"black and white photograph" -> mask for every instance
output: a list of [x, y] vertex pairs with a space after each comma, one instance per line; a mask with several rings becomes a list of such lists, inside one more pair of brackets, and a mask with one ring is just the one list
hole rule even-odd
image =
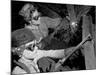
[[96, 68], [96, 6], [94, 5], [75, 4], [61, 3], [55, 3], [43, 2], [31, 1], [11, 0], [11, 52], [11, 75], [16, 75], [31, 74], [42, 73], [61, 72], [77, 71], [84, 70], [95, 70]]

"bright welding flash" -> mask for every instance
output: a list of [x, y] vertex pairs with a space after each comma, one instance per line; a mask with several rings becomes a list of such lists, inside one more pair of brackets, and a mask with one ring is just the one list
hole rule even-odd
[[78, 25], [77, 24], [76, 22], [71, 22], [71, 24], [74, 28]]

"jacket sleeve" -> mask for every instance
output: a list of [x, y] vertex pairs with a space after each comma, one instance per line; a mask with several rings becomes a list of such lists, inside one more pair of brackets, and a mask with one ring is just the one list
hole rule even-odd
[[44, 53], [43, 53], [45, 57], [60, 58], [62, 58], [66, 56], [72, 51], [74, 47], [70, 47], [72, 48], [62, 49], [58, 50], [54, 50], [44, 51]]
[[44, 52], [44, 56], [46, 57], [59, 58], [63, 58], [65, 55], [64, 51], [65, 53], [64, 49], [60, 49], [62, 50], [52, 50], [46, 51]]
[[57, 27], [60, 23], [61, 22], [61, 18], [57, 17], [59, 18], [55, 18], [45, 17], [44, 18], [43, 17], [44, 21], [46, 24], [48, 28], [53, 28]]

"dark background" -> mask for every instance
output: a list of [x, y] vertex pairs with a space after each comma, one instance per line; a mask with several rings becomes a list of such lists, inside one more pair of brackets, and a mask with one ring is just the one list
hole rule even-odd
[[[36, 2], [32, 3], [34, 2], [19, 1], [11, 1], [11, 32], [13, 32], [15, 30], [19, 29], [24, 28], [24, 24], [27, 23], [22, 16], [19, 15], [19, 12], [23, 6], [27, 3], [31, 3], [35, 5], [42, 14], [42, 16], [46, 16], [54, 18], [52, 17], [59, 17], [57, 16], [64, 18], [66, 14], [67, 15], [68, 14], [66, 6], [66, 4], [58, 4], [54, 3], [50, 4], [52, 3], [46, 3]], [[68, 60], [71, 61], [66, 64], [69, 65], [71, 67], [73, 67], [73, 65], [76, 66], [80, 67], [80, 69], [85, 69], [84, 58], [81, 54], [81, 53], [80, 51], [78, 57], [80, 57], [73, 60]], [[46, 49], [49, 49], [52, 48], [54, 49], [59, 48], [57, 49], [61, 48], [65, 48], [66, 46], [66, 42], [64, 42], [53, 39], [51, 40], [51, 44], [46, 47]], [[91, 15], [92, 17], [92, 21], [95, 26], [96, 24], [96, 14], [95, 16], [96, 11], [96, 7], [94, 6], [93, 5], [90, 11], [89, 11], [87, 15]], [[83, 36], [78, 37], [80, 36], [76, 36], [72, 38], [72, 42], [70, 42], [71, 47], [73, 45], [77, 45], [80, 41], [81, 43], [82, 38], [81, 37]], [[12, 58], [11, 69], [17, 65], [13, 63], [13, 59], [17, 60], [20, 58], [16, 55], [13, 55], [12, 53]], [[56, 12], [58, 14], [53, 15], [55, 14], [53, 14], [48, 10], [47, 10], [48, 8]], [[79, 24], [80, 24], [81, 27], [82, 21], [81, 19]], [[77, 33], [77, 35], [82, 35], [79, 33]], [[81, 5], [77, 5], [75, 6], [79, 6]], [[44, 7], [49, 7], [47, 8]], [[81, 62], [78, 62], [79, 61]], [[81, 66], [78, 66], [79, 65]]]

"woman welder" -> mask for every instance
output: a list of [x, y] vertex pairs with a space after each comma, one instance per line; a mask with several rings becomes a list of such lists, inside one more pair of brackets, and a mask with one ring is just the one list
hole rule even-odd
[[[42, 14], [38, 11], [36, 7], [33, 6], [35, 5], [29, 4], [25, 4], [20, 11], [19, 14], [24, 17], [24, 18], [29, 24], [30, 25], [25, 25], [25, 27], [31, 29], [33, 32], [37, 39], [43, 38], [48, 36], [48, 31], [49, 33], [48, 28], [56, 29], [55, 28], [60, 24], [61, 21], [61, 17], [56, 13], [54, 14], [53, 12], [53, 14], [58, 16], [54, 18], [51, 18], [47, 16], [42, 16]], [[52, 14], [52, 10], [51, 12], [48, 13]]]
[[[40, 58], [47, 57], [58, 58], [62, 58], [66, 55], [67, 55], [68, 52], [64, 52], [66, 51], [64, 49], [58, 50], [40, 50], [36, 44], [40, 43], [39, 42], [39, 40], [38, 42], [34, 35], [29, 29], [23, 28], [24, 29], [20, 29], [16, 31], [12, 32], [12, 39], [13, 37], [12, 41], [14, 41], [13, 45], [15, 42], [16, 46], [15, 49], [12, 50], [13, 53], [17, 53], [20, 57], [20, 58], [17, 63], [19, 65], [21, 62], [21, 65], [19, 66], [16, 66], [13, 71], [12, 73], [14, 74], [29, 73], [35, 73], [40, 72], [38, 68], [37, 62]], [[29, 47], [31, 48], [28, 48]], [[22, 65], [23, 64], [25, 65]], [[21, 67], [22, 66], [24, 67]]]

